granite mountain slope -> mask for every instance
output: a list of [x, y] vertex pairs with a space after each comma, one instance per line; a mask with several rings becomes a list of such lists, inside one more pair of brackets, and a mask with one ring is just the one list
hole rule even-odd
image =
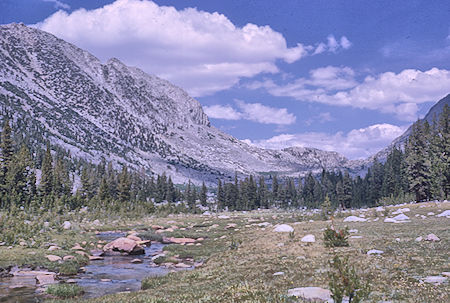
[[54, 144], [70, 151], [72, 156], [98, 162], [103, 158], [116, 164], [125, 164], [149, 173], [165, 173], [173, 178], [175, 182], [183, 184], [186, 180], [216, 182], [217, 178], [231, 178], [236, 170], [239, 174], [273, 174], [296, 176], [311, 171], [319, 172], [323, 169], [347, 169], [357, 173], [362, 169], [362, 161], [350, 161], [341, 155], [312, 148], [289, 148], [282, 150], [268, 150], [251, 146], [219, 130], [211, 125], [200, 104], [181, 89], [162, 79], [145, 73], [137, 68], [128, 67], [116, 59], [111, 59], [104, 64], [91, 54], [46, 32], [20, 24], [0, 25], [0, 105], [3, 111], [13, 116], [13, 125], [21, 132], [29, 136], [32, 143], [42, 146], [47, 138]]

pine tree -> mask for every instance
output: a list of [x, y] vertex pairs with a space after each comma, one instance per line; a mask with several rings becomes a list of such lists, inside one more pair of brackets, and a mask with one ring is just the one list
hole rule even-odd
[[48, 140], [47, 142], [46, 151], [42, 162], [41, 169], [41, 178], [39, 186], [40, 191], [41, 195], [49, 195], [53, 190], [53, 160], [50, 149], [50, 144]]
[[176, 194], [173, 182], [170, 176], [169, 176], [166, 187], [165, 200], [167, 200], [169, 202], [175, 202], [176, 200]]
[[206, 186], [204, 182], [202, 182], [202, 184], [200, 196], [200, 202], [202, 206], [206, 206], [207, 204], [207, 190]]
[[426, 139], [424, 134], [422, 125], [419, 120], [418, 122], [414, 123], [412, 127], [412, 131], [406, 145], [406, 159], [409, 182], [409, 189], [415, 194], [417, 202], [428, 199], [430, 195], [430, 166], [431, 164], [428, 156]]
[[443, 109], [440, 115], [438, 123], [438, 135], [440, 139], [438, 142], [438, 146], [437, 150], [438, 156], [437, 156], [440, 160], [440, 170], [442, 173], [441, 186], [443, 193], [445, 199], [450, 199], [450, 105], [445, 104]]
[[21, 194], [28, 197], [31, 195], [32, 170], [32, 161], [28, 150], [26, 146], [22, 144], [22, 146], [18, 153], [12, 155], [12, 159], [10, 161], [6, 176], [5, 177], [5, 183], [4, 187], [8, 193], [12, 193]]
[[122, 170], [119, 176], [118, 189], [117, 187], [118, 193], [118, 200], [122, 202], [128, 202], [130, 201], [130, 197], [131, 183], [129, 175], [127, 166], [123, 166]]
[[218, 182], [217, 193], [217, 206], [219, 210], [225, 208], [225, 194], [223, 189], [221, 180], [219, 178]]
[[9, 123], [9, 119], [7, 117], [4, 122], [3, 129], [1, 135], [1, 141], [0, 146], [1, 150], [0, 165], [1, 170], [0, 173], [0, 185], [5, 185], [5, 180], [11, 160], [12, 160], [14, 146], [13, 148], [13, 142], [11, 136], [12, 131]]
[[105, 202], [103, 201], [107, 201], [110, 197], [109, 186], [108, 188], [107, 180], [105, 176], [103, 176], [100, 183], [99, 189], [97, 195], [99, 200]]
[[54, 170], [54, 177], [53, 188], [56, 194], [70, 196], [72, 192], [72, 181], [71, 183], [69, 172], [66, 166], [61, 158], [57, 158]]

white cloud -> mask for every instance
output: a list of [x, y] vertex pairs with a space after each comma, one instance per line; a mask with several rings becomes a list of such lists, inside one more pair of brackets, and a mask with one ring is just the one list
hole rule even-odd
[[55, 9], [63, 9], [67, 10], [70, 9], [70, 5], [67, 4], [57, 0], [41, 0], [44, 2], [49, 2], [54, 4]]
[[265, 88], [274, 96], [287, 96], [301, 101], [316, 102], [332, 105], [345, 106], [375, 110], [385, 113], [395, 114], [400, 120], [407, 121], [417, 120], [418, 104], [429, 102], [435, 102], [447, 94], [450, 87], [450, 71], [442, 69], [433, 68], [427, 71], [407, 69], [397, 73], [387, 72], [374, 76], [368, 76], [361, 82], [356, 82], [354, 71], [347, 67], [326, 67], [310, 71], [310, 78], [300, 78], [288, 84], [279, 85], [270, 80], [253, 83], [247, 86], [254, 89]]
[[[103, 60], [116, 56], [127, 64], [139, 67], [149, 73], [158, 75], [175, 83], [186, 89], [192, 96], [203, 96], [232, 87], [243, 77], [251, 77], [263, 73], [279, 73], [276, 62], [282, 60], [288, 63], [292, 63], [308, 55], [313, 55], [314, 47], [299, 43], [293, 47], [288, 47], [286, 40], [281, 33], [275, 31], [268, 26], [258, 26], [250, 23], [242, 27], [235, 26], [224, 14], [200, 11], [195, 8], [179, 10], [169, 6], [160, 6], [151, 1], [131, 0], [117, 0], [116, 2], [94, 10], [80, 9], [69, 14], [63, 11], [58, 11], [36, 26], [91, 52]], [[348, 45], [342, 37], [340, 46], [330, 45], [330, 38], [323, 51], [335, 51]]]
[[211, 118], [230, 120], [247, 120], [259, 123], [265, 124], [288, 125], [295, 123], [296, 119], [295, 115], [288, 112], [286, 108], [277, 108], [271, 107], [258, 103], [246, 103], [240, 100], [235, 100], [239, 111], [236, 110], [229, 105], [224, 106], [220, 105], [204, 106], [205, 113]]
[[219, 119], [232, 120], [239, 120], [242, 118], [242, 114], [238, 112], [230, 106], [229, 105], [225, 106], [219, 105], [213, 105], [211, 106], [204, 106], [203, 108], [206, 114], [211, 118]]
[[344, 36], [341, 37], [340, 42], [338, 42], [334, 36], [335, 35], [329, 35], [327, 38], [327, 43], [320, 43], [316, 46], [313, 54], [318, 54], [322, 53], [326, 51], [330, 52], [335, 53], [342, 48], [343, 49], [347, 49], [351, 47], [352, 43]]
[[[351, 130], [347, 133], [342, 132], [338, 132], [334, 134], [330, 134], [318, 132], [314, 132], [293, 134], [284, 134], [278, 135], [266, 140], [254, 140], [249, 143], [260, 147], [274, 149], [280, 149], [294, 146], [309, 147], [313, 147], [328, 151], [336, 151], [351, 159], [364, 158], [368, 157], [374, 154], [391, 143], [391, 141], [399, 136], [406, 130], [407, 126], [397, 126], [389, 124], [377, 124], [364, 128]], [[248, 142], [247, 138], [244, 142]]]

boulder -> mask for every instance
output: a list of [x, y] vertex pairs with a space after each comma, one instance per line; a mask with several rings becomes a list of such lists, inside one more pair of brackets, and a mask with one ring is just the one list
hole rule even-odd
[[425, 241], [437, 242], [440, 241], [440, 237], [439, 239], [436, 235], [432, 234], [428, 234], [426, 238], [425, 237]]
[[54, 245], [51, 246], [47, 249], [50, 251], [60, 250], [62, 249], [58, 246]]
[[77, 243], [76, 243], [74, 247], [71, 248], [71, 250], [84, 250], [84, 248]]
[[55, 275], [53, 274], [47, 274], [45, 275], [38, 275], [37, 274], [36, 279], [38, 283], [39, 284], [44, 285], [58, 283], [55, 280]]
[[62, 225], [63, 229], [67, 230], [71, 228], [71, 222], [67, 221], [64, 221]]
[[144, 248], [141, 246], [135, 241], [131, 239], [123, 237], [121, 237], [107, 244], [103, 247], [103, 251], [106, 253], [115, 252], [125, 253], [131, 255], [135, 255], [144, 254], [145, 252]]
[[284, 274], [284, 272], [276, 272], [272, 275], [275, 276], [285, 275]]
[[63, 257], [63, 261], [73, 260], [76, 258], [72, 255], [67, 255]]
[[127, 238], [133, 240], [137, 242], [140, 241], [141, 241], [143, 240], [139, 237], [133, 234], [131, 234], [127, 236]]
[[428, 283], [438, 285], [446, 281], [447, 279], [447, 277], [439, 276], [429, 276], [424, 279], [425, 284], [426, 283]]
[[392, 218], [394, 220], [398, 222], [405, 221], [409, 220], [409, 217], [405, 215], [402, 213]]
[[438, 217], [445, 217], [450, 218], [450, 210], [446, 210], [441, 213], [436, 216]]
[[331, 298], [331, 293], [329, 290], [318, 287], [302, 287], [300, 288], [289, 289], [288, 292], [288, 296], [295, 296], [295, 297], [310, 301], [314, 301], [319, 300], [323, 302], [329, 301]]
[[282, 225], [278, 225], [273, 231], [274, 232], [293, 232], [294, 230], [290, 225], [284, 224], [280, 224]]
[[315, 241], [315, 236], [311, 234], [309, 234], [305, 236], [301, 239], [301, 242], [310, 243], [314, 243]]
[[367, 253], [367, 255], [380, 255], [384, 253], [384, 251], [373, 249], [371, 251], [370, 249]]
[[392, 213], [394, 215], [401, 214], [405, 212], [409, 212], [410, 210], [410, 208], [401, 208], [397, 210]]
[[221, 219], [230, 219], [230, 217], [226, 215], [219, 215], [218, 218]]
[[59, 256], [53, 255], [47, 255], [45, 257], [51, 262], [55, 262], [60, 261], [63, 259]]
[[355, 216], [350, 216], [346, 218], [345, 217], [344, 222], [363, 222], [367, 221], [367, 219]]
[[417, 242], [421, 242], [423, 239], [423, 237], [421, 236], [418, 237], [414, 240]]

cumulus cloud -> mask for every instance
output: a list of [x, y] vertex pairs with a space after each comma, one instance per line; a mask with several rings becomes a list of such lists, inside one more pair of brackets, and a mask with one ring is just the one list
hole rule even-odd
[[259, 123], [265, 124], [288, 125], [295, 123], [296, 119], [295, 115], [288, 112], [286, 108], [277, 108], [266, 106], [260, 103], [246, 103], [240, 100], [234, 100], [239, 110], [235, 110], [232, 106], [228, 105], [225, 106], [221, 105], [204, 106], [205, 113], [211, 118], [230, 120], [247, 120]]
[[57, 0], [41, 0], [44, 2], [49, 2], [54, 4], [55, 9], [63, 9], [67, 10], [70, 9], [70, 5], [67, 4]]
[[[243, 77], [251, 77], [263, 73], [279, 73], [276, 61], [281, 60], [291, 64], [305, 56], [314, 54], [314, 47], [299, 43], [292, 47], [288, 47], [286, 40], [281, 33], [275, 31], [269, 26], [260, 26], [249, 23], [242, 27], [236, 26], [223, 14], [200, 11], [195, 8], [178, 10], [170, 6], [160, 6], [152, 1], [142, 0], [118, 0], [113, 3], [94, 10], [79, 9], [69, 14], [63, 11], [58, 11], [36, 26], [91, 52], [103, 60], [116, 56], [127, 64], [139, 67], [149, 73], [158, 75], [175, 83], [186, 89], [193, 96], [203, 96], [232, 87]], [[335, 51], [350, 45], [343, 36], [340, 43], [331, 35], [323, 51]], [[330, 39], [336, 41], [337, 45], [332, 41], [330, 45]]]
[[224, 106], [220, 105], [213, 105], [211, 106], [204, 106], [203, 108], [206, 114], [211, 118], [219, 119], [232, 120], [238, 120], [242, 119], [242, 114], [234, 109], [230, 106], [228, 105]]
[[400, 120], [409, 121], [417, 120], [418, 104], [436, 101], [448, 94], [450, 85], [450, 71], [442, 69], [433, 68], [427, 71], [423, 71], [412, 69], [407, 69], [398, 73], [388, 72], [373, 76], [368, 76], [362, 81], [356, 82], [354, 71], [347, 67], [327, 67], [319, 69], [311, 70], [309, 78], [301, 78], [286, 84], [277, 84], [270, 80], [252, 83], [247, 86], [254, 89], [265, 88], [271, 94], [275, 96], [287, 96], [301, 101], [316, 102], [332, 105], [345, 106], [375, 110], [385, 113], [395, 114]]
[[246, 138], [245, 142], [264, 148], [279, 149], [295, 146], [308, 147], [313, 147], [329, 151], [336, 151], [351, 159], [365, 158], [374, 154], [389, 144], [406, 130], [407, 126], [399, 126], [388, 124], [376, 124], [365, 128], [351, 130], [347, 133], [342, 132], [338, 132], [334, 134], [330, 134], [319, 132], [313, 132], [293, 134], [281, 134], [265, 140], [258, 140], [250, 141]]

